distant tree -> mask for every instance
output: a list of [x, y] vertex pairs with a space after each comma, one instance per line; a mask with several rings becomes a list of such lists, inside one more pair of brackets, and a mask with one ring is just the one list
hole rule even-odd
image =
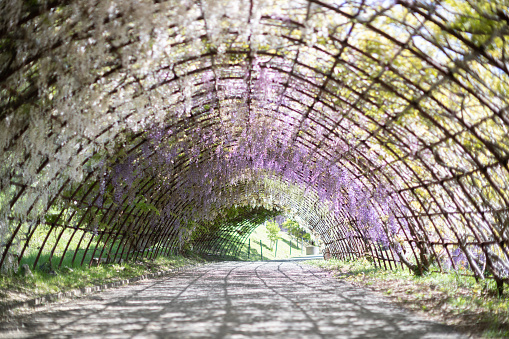
[[299, 225], [299, 223], [291, 219], [288, 219], [281, 225], [288, 230], [288, 234], [298, 240], [299, 239], [303, 238], [305, 240], [309, 242], [311, 240], [311, 236]]
[[301, 226], [300, 227], [299, 223], [291, 219], [288, 219], [281, 225], [288, 230], [288, 234], [297, 239], [297, 238], [301, 238], [305, 232]]
[[280, 237], [280, 229], [279, 225], [276, 222], [272, 221], [268, 221], [265, 226], [269, 240], [270, 238], [271, 243], [270, 246], [272, 250], [274, 244]]

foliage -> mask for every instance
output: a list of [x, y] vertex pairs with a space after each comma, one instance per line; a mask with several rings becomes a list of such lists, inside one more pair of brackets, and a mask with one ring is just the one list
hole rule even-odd
[[280, 228], [277, 222], [273, 221], [269, 221], [265, 223], [265, 228], [269, 239], [271, 244], [271, 248], [272, 248], [275, 242], [279, 239], [280, 239]]
[[[300, 243], [298, 243], [288, 234], [282, 231], [279, 236], [277, 253], [275, 252], [275, 248], [271, 248], [270, 243], [271, 242], [263, 223], [252, 225], [255, 227], [248, 239], [246, 239], [237, 253], [236, 260], [250, 261], [282, 259], [286, 259], [292, 257], [298, 257], [305, 254]], [[262, 247], [260, 250], [260, 241]]]
[[287, 219], [282, 225], [282, 227], [287, 229], [289, 234], [295, 239], [297, 240], [301, 238], [308, 242], [312, 239], [311, 238], [310, 234], [305, 231], [297, 222], [291, 219]]
[[194, 231], [188, 246], [189, 250], [195, 251], [199, 253], [221, 257], [235, 258], [241, 249], [243, 243], [255, 228], [264, 223], [267, 219], [272, 218], [279, 213], [277, 210], [270, 210], [260, 207], [261, 208], [241, 207], [237, 206], [224, 210], [218, 218], [212, 222], [203, 222], [194, 226]]

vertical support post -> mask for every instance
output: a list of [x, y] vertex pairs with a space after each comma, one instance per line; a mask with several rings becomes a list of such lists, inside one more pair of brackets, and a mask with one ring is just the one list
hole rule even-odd
[[291, 255], [292, 245], [292, 241], [290, 239], [290, 257]]
[[303, 237], [301, 237], [301, 255], [303, 255]]
[[250, 240], [249, 238], [248, 247], [248, 260], [250, 257]]
[[262, 242], [260, 239], [260, 257], [261, 259], [259, 260], [263, 261], [263, 251], [262, 246]]
[[498, 291], [498, 297], [501, 298], [503, 294], [504, 287], [504, 283], [503, 280], [499, 279], [500, 278], [495, 278], [497, 293]]
[[276, 258], [277, 256], [277, 250], [278, 240], [276, 240], [275, 251], [274, 257]]

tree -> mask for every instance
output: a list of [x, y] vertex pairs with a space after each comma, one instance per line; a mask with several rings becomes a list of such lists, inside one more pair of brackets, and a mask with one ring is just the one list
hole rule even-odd
[[302, 236], [303, 231], [300, 226], [297, 222], [291, 219], [288, 219], [281, 225], [288, 230], [288, 234], [295, 238], [300, 238], [301, 234]]
[[271, 245], [271, 249], [273, 248], [273, 244], [281, 237], [279, 236], [280, 230], [279, 226], [276, 222], [272, 221], [268, 221], [265, 225], [268, 237], [269, 238], [271, 242], [270, 247]]
[[281, 225], [288, 230], [288, 234], [289, 234], [296, 239], [304, 238], [306, 241], [310, 241], [311, 239], [310, 235], [295, 221], [290, 219], [288, 219]]

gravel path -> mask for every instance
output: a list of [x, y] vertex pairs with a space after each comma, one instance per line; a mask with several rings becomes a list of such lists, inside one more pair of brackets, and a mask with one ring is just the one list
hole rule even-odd
[[16, 338], [20, 337], [41, 338], [49, 337], [88, 338], [94, 337], [117, 338], [406, 338], [463, 338], [448, 327], [420, 319], [391, 305], [385, 300], [368, 291], [334, 279], [318, 268], [307, 266], [297, 261], [274, 261], [270, 262], [226, 262], [209, 264], [187, 270], [170, 277], [154, 280], [148, 280], [71, 301], [48, 305], [26, 314], [0, 322], [0, 337]]

